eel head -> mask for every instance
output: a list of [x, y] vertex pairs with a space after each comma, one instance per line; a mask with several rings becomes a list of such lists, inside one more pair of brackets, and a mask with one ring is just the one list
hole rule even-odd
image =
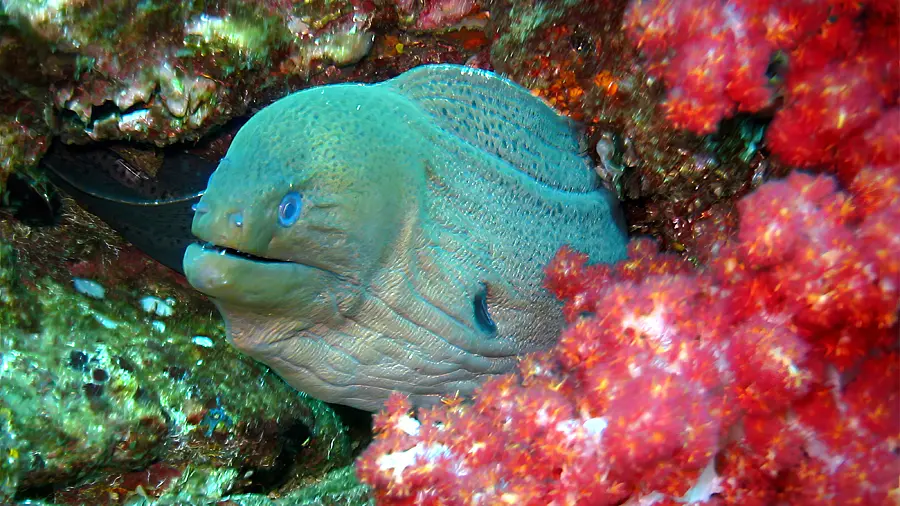
[[428, 220], [428, 176], [435, 149], [421, 134], [434, 126], [412, 103], [387, 87], [336, 85], [303, 91], [280, 100], [257, 113], [239, 131], [196, 207], [191, 231], [201, 241], [188, 247], [183, 263], [188, 282], [211, 298], [225, 318], [229, 340], [240, 350], [268, 365], [292, 386], [323, 400], [376, 411], [394, 390], [408, 393], [420, 404], [437, 402], [441, 395], [472, 391], [486, 375], [511, 370], [517, 354], [540, 343], [515, 340], [516, 335], [550, 336], [528, 311], [554, 312], [530, 301], [518, 300], [509, 284], [480, 255], [468, 250], [471, 241], [445, 238], [454, 230]]
[[[196, 206], [191, 232], [200, 240], [188, 247], [183, 262], [184, 272], [191, 285], [211, 298], [225, 318], [229, 340], [241, 350], [272, 367], [292, 385], [324, 400], [342, 401], [333, 385], [355, 381], [341, 375], [337, 364], [331, 377], [315, 369], [333, 355], [323, 337], [333, 336], [330, 329], [346, 326], [347, 319], [357, 312], [372, 277], [386, 264], [408, 219], [413, 176], [402, 177], [418, 157], [405, 155], [402, 149], [366, 149], [360, 139], [370, 134], [366, 127], [377, 115], [340, 102], [365, 100], [346, 91], [338, 96], [296, 94], [258, 112], [239, 132], [211, 178], [206, 192]], [[353, 118], [346, 117], [347, 110], [355, 112]]]

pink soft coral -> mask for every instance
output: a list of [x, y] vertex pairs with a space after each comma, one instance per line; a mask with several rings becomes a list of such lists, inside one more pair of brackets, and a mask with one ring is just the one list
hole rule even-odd
[[415, 30], [430, 31], [437, 31], [448, 28], [464, 19], [468, 15], [477, 9], [476, 0], [429, 0], [425, 1], [405, 0], [393, 0], [402, 24], [409, 25]]
[[[677, 127], [703, 134], [715, 131], [720, 121], [738, 111], [757, 112], [770, 107], [778, 107], [766, 135], [767, 148], [786, 163], [801, 167], [819, 167], [836, 170], [843, 181], [848, 183], [865, 163], [897, 163], [899, 138], [897, 108], [900, 91], [900, 8], [895, 1], [844, 2], [837, 0], [793, 0], [781, 2], [740, 0], [699, 1], [633, 0], [625, 14], [625, 31], [646, 56], [650, 73], [664, 78], [669, 91], [662, 107], [668, 119]], [[770, 81], [766, 71], [776, 54], [780, 53], [787, 62], [783, 85]], [[776, 93], [783, 96], [783, 102], [775, 102]]]

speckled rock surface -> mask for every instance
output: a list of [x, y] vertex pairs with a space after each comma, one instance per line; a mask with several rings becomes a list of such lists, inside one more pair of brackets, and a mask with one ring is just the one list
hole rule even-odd
[[194, 139], [231, 116], [245, 111], [249, 104], [248, 96], [256, 89], [277, 84], [282, 76], [307, 75], [322, 65], [352, 63], [367, 54], [374, 36], [369, 30], [374, 11], [373, 6], [342, 0], [307, 2], [224, 2], [215, 4], [122, 0], [110, 2], [52, 2], [11, 0], [4, 3], [7, 43], [0, 54], [0, 69], [31, 87], [26, 95], [36, 101], [49, 98], [54, 110], [53, 120], [64, 140], [78, 142], [103, 139], [126, 139], [163, 145], [186, 139]]
[[10, 172], [32, 168], [53, 138], [80, 144], [96, 141], [122, 141], [148, 143], [160, 146], [198, 139], [225, 122], [306, 86], [311, 76], [358, 61], [369, 54], [379, 37], [400, 37], [409, 29], [410, 37], [430, 44], [430, 34], [459, 26], [482, 26], [474, 0], [436, 0], [425, 2], [352, 0], [182, 2], [123, 0], [105, 1], [76, 1], [7, 0], [0, 3], [0, 187]]
[[[0, 221], [0, 379], [0, 454], [0, 498], [36, 499], [63, 504], [124, 504], [134, 496], [181, 498], [174, 503], [204, 504], [235, 492], [294, 490], [330, 469], [348, 464], [353, 449], [340, 419], [327, 405], [299, 394], [258, 363], [238, 353], [224, 339], [222, 324], [211, 308], [176, 281], [153, 274], [154, 265], [135, 274], [136, 255], [79, 211], [69, 211], [58, 229], [30, 229], [9, 219]], [[92, 279], [71, 274], [89, 275], [83, 261], [70, 262], [68, 255], [78, 252], [108, 268]], [[133, 274], [132, 278], [104, 287], [101, 299], [98, 289], [124, 272]], [[81, 238], [77, 232], [93, 225], [101, 229]], [[51, 242], [55, 248], [37, 247]]]

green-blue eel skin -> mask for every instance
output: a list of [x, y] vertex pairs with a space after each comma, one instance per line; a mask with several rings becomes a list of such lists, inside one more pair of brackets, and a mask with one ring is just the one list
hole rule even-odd
[[[345, 84], [317, 87], [294, 93], [264, 108], [242, 127], [212, 177], [195, 213], [191, 231], [201, 241], [188, 247], [182, 266], [190, 283], [213, 300], [225, 319], [229, 339], [236, 347], [272, 368], [295, 388], [323, 400], [367, 410], [379, 410], [392, 391], [407, 393], [418, 405], [428, 405], [447, 395], [470, 393], [486, 376], [510, 371], [521, 354], [551, 346], [563, 324], [559, 303], [542, 287], [543, 268], [561, 246], [568, 244], [599, 262], [614, 262], [625, 257], [626, 238], [615, 199], [601, 187], [572, 124], [519, 85], [489, 72], [453, 65], [429, 65], [415, 68], [391, 80], [373, 85]], [[288, 193], [299, 195], [300, 211], [296, 223], [285, 225], [282, 203]]]

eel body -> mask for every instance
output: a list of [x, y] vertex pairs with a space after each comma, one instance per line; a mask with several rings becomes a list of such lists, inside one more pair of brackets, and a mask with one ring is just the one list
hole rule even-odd
[[373, 85], [340, 84], [309, 89], [288, 96], [261, 110], [239, 131], [197, 206], [191, 230], [200, 241], [187, 249], [182, 266], [190, 283], [215, 301], [226, 322], [229, 339], [236, 347], [271, 367], [294, 387], [323, 400], [376, 411], [394, 390], [409, 394], [418, 405], [433, 403], [445, 395], [471, 392], [486, 375], [511, 371], [518, 355], [551, 345], [563, 323], [558, 302], [542, 288], [543, 267], [563, 244], [588, 253], [594, 261], [611, 262], [624, 258], [626, 238], [615, 200], [600, 186], [571, 123], [517, 84], [488, 72], [452, 65], [421, 66], [386, 82]]
[[152, 177], [130, 163], [107, 145], [77, 146], [65, 145], [55, 142], [41, 161], [51, 181], [90, 212], [98, 216], [131, 243], [164, 265], [180, 272], [186, 248], [194, 239], [191, 233], [193, 214], [191, 208], [200, 198], [212, 173], [216, 167], [216, 163], [179, 149], [167, 149], [161, 165]]

